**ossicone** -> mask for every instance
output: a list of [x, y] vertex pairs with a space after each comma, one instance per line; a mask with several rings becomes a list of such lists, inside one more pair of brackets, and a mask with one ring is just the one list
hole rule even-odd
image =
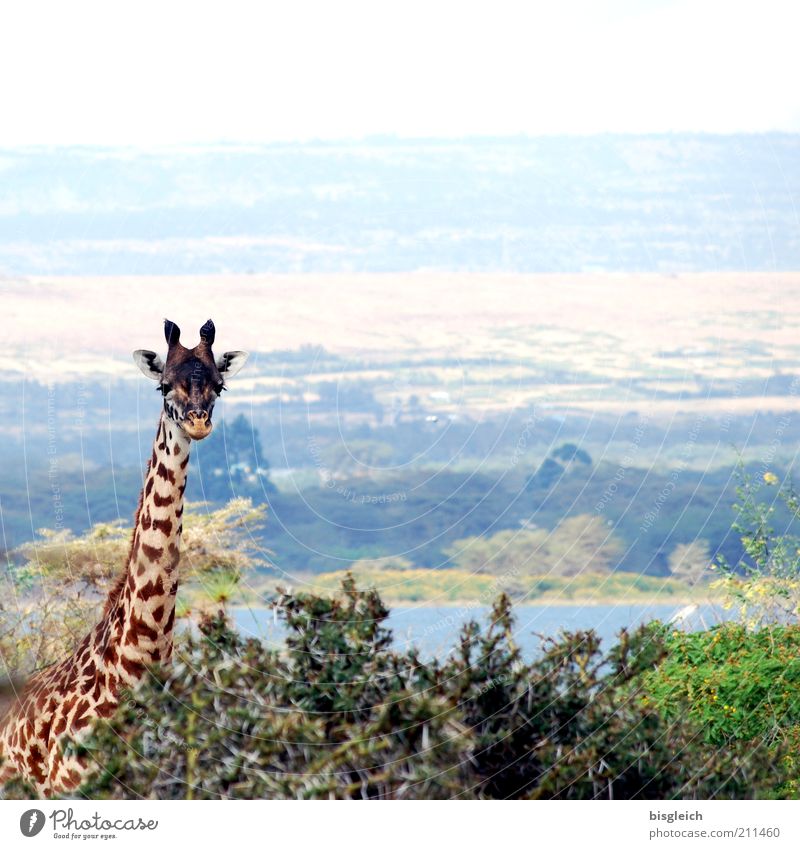
[[210, 348], [213, 344], [215, 339], [215, 326], [212, 320], [208, 319], [200, 329], [201, 342]]
[[166, 342], [170, 348], [179, 343], [181, 331], [177, 324], [168, 319], [164, 319], [164, 330]]

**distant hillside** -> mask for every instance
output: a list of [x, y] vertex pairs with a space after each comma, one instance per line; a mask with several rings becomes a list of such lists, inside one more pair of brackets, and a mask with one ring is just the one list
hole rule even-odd
[[233, 272], [321, 272], [442, 270], [520, 272], [782, 270], [800, 269], [800, 239], [793, 201], [800, 193], [800, 144], [793, 134], [723, 136], [693, 135], [518, 138], [450, 141], [377, 139], [348, 143], [171, 149], [142, 152], [85, 148], [9, 150], [0, 153], [0, 274], [163, 274]]

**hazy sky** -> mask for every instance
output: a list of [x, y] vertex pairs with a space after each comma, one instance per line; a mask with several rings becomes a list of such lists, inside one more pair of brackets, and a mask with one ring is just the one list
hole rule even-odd
[[798, 15], [791, 0], [764, 0], [748, 3], [689, 0], [526, 2], [393, 2], [299, 1], [225, 2], [39, 2], [3, 3], [0, 25], [0, 146], [50, 143], [135, 144], [357, 137], [366, 134], [437, 135], [582, 132], [715, 131], [800, 130], [797, 46]]

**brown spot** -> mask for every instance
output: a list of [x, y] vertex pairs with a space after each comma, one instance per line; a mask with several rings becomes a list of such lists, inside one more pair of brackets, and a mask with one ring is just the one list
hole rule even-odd
[[156, 641], [159, 636], [157, 632], [146, 623], [145, 623], [143, 619], [132, 612], [131, 615], [131, 622], [132, 634], [137, 637], [144, 637], [154, 642]]
[[152, 476], [148, 478], [145, 488], [145, 496], [149, 496], [153, 486], [154, 482], [154, 478]]
[[174, 622], [175, 611], [174, 606], [170, 613], [167, 622], [165, 626], [165, 631], [169, 633], [172, 629]]
[[185, 470], [187, 465], [188, 465], [189, 460], [189, 456], [187, 454], [187, 457], [181, 462], [180, 466], [181, 470]]
[[173, 498], [171, 494], [161, 497], [158, 492], [155, 492], [153, 496], [153, 502], [156, 507], [162, 507], [172, 504]]
[[43, 768], [44, 763], [44, 759], [37, 745], [30, 750], [27, 762], [28, 770], [36, 782], [40, 784], [44, 783], [46, 779], [46, 775]]
[[44, 741], [45, 745], [49, 742], [51, 726], [52, 724], [52, 718], [49, 718], [47, 721], [43, 722], [41, 726], [39, 735], [40, 739]]
[[145, 568], [144, 564], [140, 563], [139, 564], [137, 570], [137, 577], [141, 577], [145, 572]]
[[159, 462], [156, 472], [161, 479], [167, 480], [174, 485], [176, 481], [174, 472], [171, 470], [166, 468], [163, 463]]
[[173, 447], [173, 452], [175, 456], [178, 456], [181, 452], [180, 446], [176, 443]]
[[150, 562], [156, 562], [163, 554], [163, 548], [151, 546], [143, 542], [142, 547], [143, 553]]
[[160, 623], [163, 617], [164, 613], [164, 606], [165, 605], [161, 604], [153, 610], [152, 614], [153, 618], [156, 623]]
[[153, 581], [151, 580], [140, 589], [139, 594], [140, 597], [144, 602], [157, 595], [160, 596], [164, 594], [164, 589], [162, 577], [160, 575]]
[[159, 519], [153, 520], [152, 524], [153, 530], [161, 531], [164, 535], [169, 536], [172, 532], [172, 522], [168, 517], [167, 519], [157, 520]]
[[157, 458], [155, 450], [155, 448], [152, 453], [151, 462], [150, 460], [151, 468], [154, 467], [157, 461]]
[[62, 764], [63, 760], [63, 756], [61, 752], [57, 750], [54, 755], [51, 769], [50, 776], [51, 780], [53, 780], [58, 772]]
[[78, 680], [79, 674], [79, 670], [77, 666], [73, 666], [64, 684], [65, 689], [68, 691], [72, 689], [76, 686]]
[[177, 519], [181, 519], [184, 509], [184, 507], [182, 503], [180, 507], [180, 508], [176, 510], [175, 515]]
[[131, 660], [123, 655], [120, 659], [121, 665], [126, 672], [133, 677], [140, 677], [144, 670], [144, 664], [138, 661]]
[[88, 714], [89, 708], [90, 706], [88, 701], [84, 701], [79, 704], [74, 717], [72, 724], [73, 729], [79, 730], [89, 724], [91, 718]]
[[67, 774], [65, 778], [61, 782], [63, 788], [68, 791], [76, 789], [80, 785], [81, 781], [80, 773], [76, 770], [72, 768]]
[[102, 702], [98, 703], [95, 708], [96, 715], [102, 718], [106, 718], [112, 715], [116, 708], [116, 703], [108, 698]]
[[132, 573], [128, 573], [127, 585], [132, 592], [135, 588], [135, 582], [134, 577]]
[[140, 525], [144, 530], [148, 530], [151, 526], [152, 522], [151, 517], [149, 506], [145, 509], [145, 512], [140, 521]]

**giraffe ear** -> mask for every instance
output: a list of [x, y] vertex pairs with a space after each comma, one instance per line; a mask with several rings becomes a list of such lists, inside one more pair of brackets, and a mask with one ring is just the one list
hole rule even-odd
[[217, 368], [224, 379], [231, 377], [238, 373], [244, 365], [249, 355], [246, 351], [229, 351], [217, 358], [216, 363]]
[[164, 364], [160, 357], [154, 352], [140, 349], [133, 352], [133, 358], [135, 362], [145, 376], [156, 381], [160, 381], [162, 377], [164, 368]]

